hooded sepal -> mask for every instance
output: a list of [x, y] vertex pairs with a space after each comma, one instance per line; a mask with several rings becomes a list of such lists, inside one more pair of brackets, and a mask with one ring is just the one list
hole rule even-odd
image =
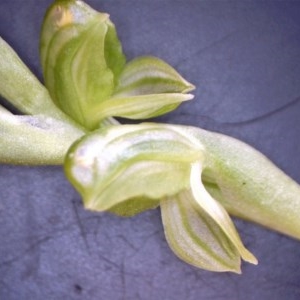
[[189, 186], [190, 164], [202, 158], [202, 149], [200, 144], [184, 136], [178, 131], [159, 124], [142, 124], [138, 125], [123, 125], [104, 128], [88, 135], [73, 145], [67, 155], [65, 163], [66, 175], [83, 197], [84, 204], [88, 209], [100, 211], [110, 210], [117, 206], [130, 200], [145, 200], [148, 208], [150, 199], [154, 200], [154, 206], [158, 205], [157, 201], [164, 197], [176, 194]]
[[72, 1], [60, 0], [55, 2], [49, 9], [45, 17], [41, 35], [40, 51], [45, 83], [55, 103], [65, 112], [78, 122], [88, 129], [93, 129], [99, 125], [99, 121], [94, 116], [95, 106], [111, 96], [113, 92], [120, 73], [125, 63], [125, 58], [113, 24], [109, 19], [109, 15], [97, 12], [80, 0]]

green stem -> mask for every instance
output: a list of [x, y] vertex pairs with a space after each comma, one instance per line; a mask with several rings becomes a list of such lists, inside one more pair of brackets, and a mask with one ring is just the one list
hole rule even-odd
[[0, 106], [0, 143], [1, 147], [0, 156], [0, 163], [22, 164], [37, 165], [42, 165], [63, 164], [65, 154], [73, 142], [82, 136], [83, 132], [67, 123], [44, 115], [34, 116], [15, 116]]

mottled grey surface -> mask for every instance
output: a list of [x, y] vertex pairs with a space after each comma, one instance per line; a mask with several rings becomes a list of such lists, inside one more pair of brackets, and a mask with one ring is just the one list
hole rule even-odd
[[[184, 300], [215, 299], [250, 300], [254, 299], [293, 300], [300, 299], [300, 242], [248, 223], [236, 221], [244, 242], [259, 259], [259, 266], [243, 264], [243, 275], [209, 273], [187, 265], [176, 258], [169, 249], [164, 238], [159, 210], [147, 212], [130, 219], [124, 219], [105, 214], [92, 213], [84, 210], [78, 195], [66, 180], [60, 167], [22, 167], [0, 165], [0, 300], [46, 299], [52, 300], [101, 299]], [[130, 0], [89, 0], [89, 4], [110, 14], [116, 25], [128, 58], [150, 53], [164, 59], [174, 66], [189, 80], [197, 86], [195, 101], [183, 105], [176, 111], [157, 120], [198, 126], [238, 137], [259, 149], [296, 180], [300, 183], [300, 83], [300, 1], [258, 1]], [[17, 51], [22, 58], [39, 77], [41, 73], [38, 58], [38, 37], [44, 11], [51, 0], [0, 1], [0, 33]]]

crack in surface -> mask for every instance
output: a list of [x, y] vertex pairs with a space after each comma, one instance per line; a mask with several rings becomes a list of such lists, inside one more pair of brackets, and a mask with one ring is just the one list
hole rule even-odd
[[297, 97], [291, 101], [270, 111], [265, 113], [262, 115], [246, 120], [237, 122], [227, 122], [219, 123], [223, 125], [235, 126], [246, 125], [251, 124], [262, 121], [271, 117], [288, 109], [299, 103], [300, 103], [300, 96]]
[[206, 46], [198, 49], [193, 53], [192, 53], [187, 57], [181, 59], [178, 63], [174, 64], [175, 69], [176, 68], [179, 68], [180, 65], [184, 64], [188, 61], [193, 59], [193, 58], [198, 56], [207, 51], [219, 46], [221, 44], [227, 40], [231, 37], [235, 35], [236, 33], [240, 31], [241, 30], [234, 30], [225, 35], [220, 38], [213, 41]]
[[89, 254], [90, 254], [90, 247], [88, 241], [87, 235], [85, 230], [80, 216], [78, 210], [77, 206], [75, 202], [76, 201], [71, 201], [72, 203], [72, 205], [75, 216], [79, 230], [81, 236], [84, 243], [86, 249]]
[[280, 113], [281, 113], [286, 110], [291, 108], [299, 103], [300, 103], [300, 96], [299, 96], [287, 103], [274, 109], [259, 116], [254, 117], [246, 120], [234, 122], [225, 122], [219, 121], [213, 117], [204, 115], [194, 114], [196, 113], [184, 112], [180, 112], [180, 116], [191, 116], [201, 118], [213, 124], [221, 126], [232, 127], [238, 126], [249, 125], [255, 123], [260, 122]]
[[23, 256], [24, 256], [33, 251], [42, 244], [48, 241], [54, 237], [50, 236], [46, 236], [35, 241], [20, 253], [9, 259], [4, 261], [0, 262], [0, 269], [3, 267], [12, 265], [14, 263], [23, 258]]
[[[46, 233], [44, 237], [37, 238], [37, 240], [33, 242], [24, 249], [24, 251], [23, 251], [9, 259], [2, 261], [0, 261], [0, 270], [2, 266], [3, 267], [8, 266], [21, 259], [25, 255], [32, 251], [42, 244], [43, 244], [51, 240], [56, 238], [73, 231], [76, 229], [71, 227], [77, 227], [79, 223], [75, 222], [72, 222], [68, 224], [62, 227], [63, 228], [56, 229], [52, 232], [50, 232]], [[84, 221], [94, 220], [99, 218], [96, 216], [90, 216], [85, 218], [84, 217]]]

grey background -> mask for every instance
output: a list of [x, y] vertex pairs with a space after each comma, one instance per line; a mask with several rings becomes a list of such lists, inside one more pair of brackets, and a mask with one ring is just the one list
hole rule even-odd
[[[64, 177], [62, 167], [24, 167], [0, 165], [0, 300], [45, 299], [141, 299], [146, 300], [155, 299], [174, 300], [217, 299], [250, 300], [254, 299], [293, 300], [300, 299], [300, 242], [262, 228], [236, 219], [236, 224], [245, 243], [259, 259], [259, 266], [243, 264], [243, 275], [212, 273], [194, 268], [177, 259], [166, 244], [161, 223], [159, 210], [150, 211], [129, 219], [123, 219], [111, 215], [87, 212], [82, 207], [80, 198]], [[156, 120], [198, 126], [240, 138], [263, 152], [294, 179], [300, 182], [300, 142], [299, 138], [300, 114], [300, 1], [262, 1], [128, 0], [90, 1], [89, 4], [100, 10], [108, 12], [116, 25], [126, 53], [129, 59], [139, 55], [152, 54], [166, 60], [197, 86], [195, 101], [182, 105], [177, 111]], [[44, 12], [51, 0], [0, 1], [0, 33], [14, 48], [36, 75], [41, 76], [38, 54], [38, 36]]]

